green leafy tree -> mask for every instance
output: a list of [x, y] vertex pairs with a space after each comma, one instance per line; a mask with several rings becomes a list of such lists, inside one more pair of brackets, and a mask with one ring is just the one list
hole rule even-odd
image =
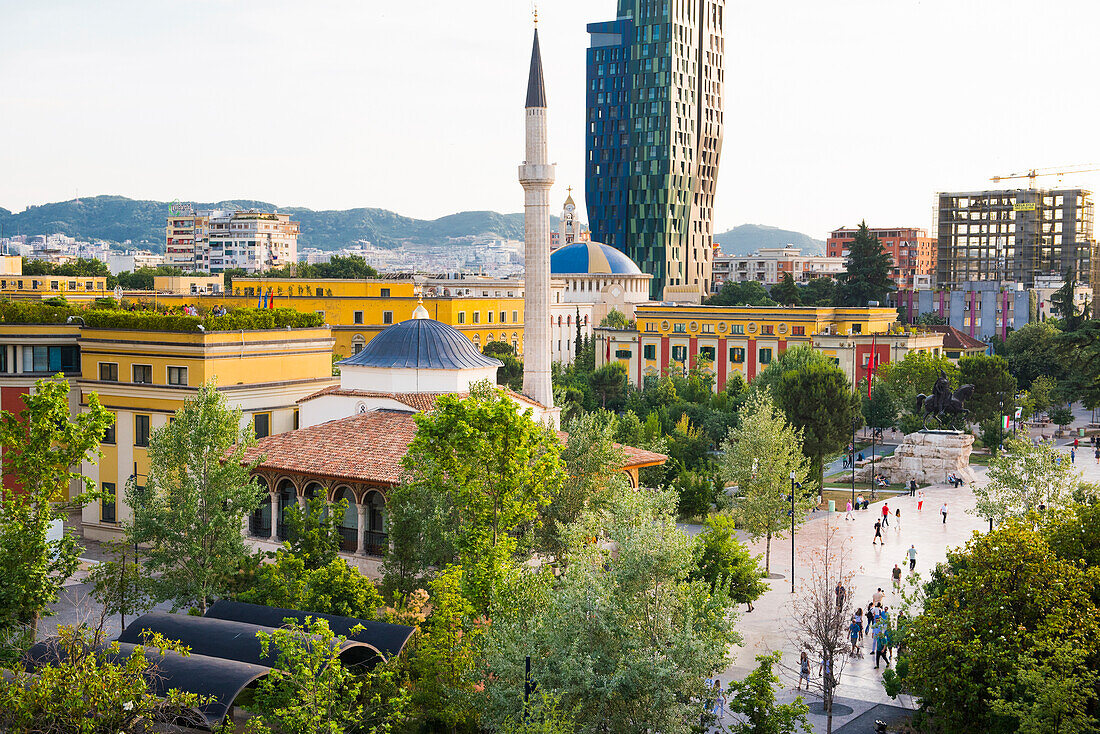
[[836, 281], [828, 277], [818, 277], [810, 280], [802, 289], [800, 296], [801, 305], [814, 306], [830, 306], [834, 304], [836, 289]]
[[[94, 393], [87, 394], [88, 410], [74, 417], [69, 414], [69, 382], [57, 376], [36, 381], [33, 392], [22, 395], [25, 408], [17, 414], [0, 410], [0, 437], [2, 474], [15, 480], [17, 487], [14, 491], [4, 490], [0, 508], [0, 613], [0, 629], [27, 626], [33, 636], [39, 618], [57, 598], [60, 588], [75, 571], [81, 549], [75, 536], [65, 532], [60, 539], [49, 540], [50, 526], [67, 518], [71, 505], [81, 505], [93, 497], [94, 483], [79, 472], [82, 461], [94, 461], [99, 455], [98, 446], [113, 419]], [[69, 501], [69, 490], [74, 484], [82, 490]]]
[[416, 579], [431, 566], [461, 565], [470, 598], [479, 611], [485, 610], [493, 583], [511, 561], [528, 543], [543, 507], [559, 492], [565, 476], [560, 442], [550, 430], [532, 421], [529, 412], [520, 413], [515, 403], [486, 385], [474, 386], [470, 398], [442, 395], [431, 413], [416, 415], [417, 433], [402, 461], [408, 480], [390, 498], [394, 551], [384, 567], [392, 585], [409, 592]]
[[801, 290], [796, 284], [790, 272], [784, 272], [781, 281], [772, 287], [769, 292], [769, 296], [778, 303], [782, 305], [793, 306], [801, 305]]
[[992, 456], [997, 456], [1001, 446], [1007, 437], [1011, 435], [1005, 428], [1003, 421], [1000, 417], [985, 420], [980, 425], [980, 436], [983, 444], [989, 449]]
[[766, 572], [758, 564], [759, 556], [753, 557], [747, 547], [736, 539], [734, 518], [724, 514], [713, 514], [705, 521], [703, 530], [696, 538], [696, 568], [691, 574], [691, 578], [699, 578], [708, 583], [712, 590], [720, 587], [727, 590], [732, 600], [747, 605], [752, 612], [752, 603], [769, 589], [762, 579]]
[[945, 356], [935, 356], [929, 353], [909, 352], [902, 360], [881, 365], [875, 371], [876, 381], [883, 383], [891, 390], [905, 408], [909, 410], [915, 409], [916, 396], [921, 393], [929, 396], [941, 371], [945, 372], [954, 391], [959, 385], [959, 367]]
[[1073, 494], [1080, 480], [1080, 476], [1066, 459], [1065, 455], [1046, 442], [1034, 444], [1025, 437], [1005, 440], [1005, 452], [991, 461], [987, 474], [989, 482], [973, 486], [976, 503], [973, 512], [976, 516], [1001, 521], [1014, 517], [1021, 517], [1044, 506], [1052, 509], [1063, 508], [1073, 503]]
[[341, 525], [348, 506], [347, 500], [343, 499], [335, 503], [328, 502], [324, 497], [319, 496], [308, 499], [304, 510], [295, 503], [286, 508], [284, 515], [287, 543], [291, 554], [301, 559], [306, 569], [312, 570], [326, 566], [338, 558], [338, 552], [342, 539]]
[[1045, 413], [1053, 404], [1053, 397], [1057, 384], [1054, 379], [1045, 375], [1040, 375], [1033, 380], [1028, 390], [1028, 397], [1030, 401], [1032, 410], [1034, 414]]
[[509, 587], [523, 590], [506, 594], [494, 611], [486, 642], [487, 694], [481, 725], [488, 726], [515, 714], [516, 701], [522, 697], [525, 654], [532, 656], [532, 675], [541, 690], [559, 698], [564, 708], [576, 711], [577, 732], [614, 734], [644, 731], [686, 734], [703, 713], [704, 677], [726, 666], [729, 646], [740, 639], [730, 626], [730, 598], [701, 580], [688, 580], [695, 568], [694, 542], [675, 526], [675, 496], [670, 491], [619, 492], [607, 506], [588, 513], [568, 530], [567, 565], [556, 585], [548, 574], [526, 571]]
[[862, 416], [865, 424], [873, 428], [886, 428], [895, 426], [899, 416], [900, 408], [897, 399], [887, 383], [877, 378], [871, 388], [869, 398], [865, 389], [866, 382], [861, 383], [860, 396]]
[[125, 526], [129, 542], [143, 544], [143, 561], [153, 578], [153, 596], [160, 601], [172, 600], [174, 608], [194, 606], [204, 613], [210, 600], [225, 593], [227, 580], [247, 555], [241, 531], [243, 518], [267, 498], [267, 493], [250, 474], [257, 462], [245, 462], [245, 453], [256, 442], [251, 425], [241, 428], [241, 411], [228, 408], [226, 398], [211, 385], [206, 385], [176, 413], [173, 422], [153, 431], [148, 448], [150, 471], [144, 490], [132, 485], [127, 488], [127, 500], [133, 511], [133, 520]]
[[819, 488], [823, 480], [823, 460], [825, 455], [833, 453], [844, 447], [850, 439], [852, 428], [862, 424], [859, 397], [852, 393], [847, 378], [841, 370], [834, 366], [813, 365], [796, 371], [790, 371], [783, 375], [776, 393], [779, 397], [779, 405], [790, 424], [801, 430], [803, 451], [811, 458], [810, 476]]
[[766, 541], [765, 560], [765, 573], [770, 572], [770, 549], [772, 539], [790, 531], [791, 525], [790, 508], [791, 474], [802, 488], [794, 494], [794, 520], [796, 525], [804, 521], [806, 513], [815, 503], [816, 487], [810, 480], [810, 463], [802, 451], [802, 432], [789, 424], [783, 413], [773, 402], [769, 392], [750, 396], [743, 410], [744, 416], [740, 427], [732, 430], [722, 447], [720, 475], [725, 482], [732, 482], [737, 488], [733, 506], [733, 515], [739, 526], [755, 538], [764, 537]]
[[771, 299], [763, 285], [755, 281], [738, 282], [731, 280], [727, 280], [720, 291], [706, 300], [705, 305], [726, 306], [772, 306], [777, 305], [775, 301]]
[[1078, 310], [1075, 300], [1077, 284], [1075, 269], [1071, 269], [1066, 272], [1063, 285], [1050, 298], [1052, 308], [1058, 313], [1062, 320], [1063, 331], [1073, 332], [1080, 328], [1088, 318], [1088, 308]]
[[977, 423], [1004, 415], [1013, 415], [1015, 408], [1016, 380], [1009, 371], [1007, 362], [999, 356], [976, 355], [959, 359], [959, 377], [961, 384], [974, 384], [974, 393], [966, 402], [966, 407], [970, 412], [970, 420]]
[[706, 515], [715, 507], [717, 500], [717, 486], [713, 477], [685, 469], [682, 469], [672, 483], [672, 489], [679, 495], [678, 511], [682, 518], [693, 518]]
[[1048, 416], [1053, 423], [1063, 430], [1068, 425], [1073, 422], [1074, 417], [1071, 409], [1066, 406], [1060, 406], [1048, 411]]
[[837, 305], [846, 306], [866, 306], [871, 301], [885, 303], [889, 295], [896, 287], [890, 275], [894, 267], [891, 256], [882, 246], [878, 238], [871, 234], [865, 222], [861, 222], [857, 232], [849, 247], [849, 255], [846, 261], [846, 272], [838, 277], [836, 296]]
[[383, 605], [383, 599], [372, 581], [341, 558], [335, 558], [323, 566], [309, 567], [302, 557], [284, 548], [277, 551], [274, 562], [261, 564], [244, 590], [236, 595], [240, 601], [281, 608], [359, 618], [372, 619]]
[[342, 734], [361, 721], [364, 713], [359, 698], [362, 682], [340, 662], [339, 653], [346, 638], [332, 634], [325, 619], [307, 618], [304, 624], [288, 619], [285, 626], [271, 631], [257, 633], [264, 657], [273, 654], [276, 660], [268, 674], [260, 679], [256, 685], [249, 710], [255, 716], [249, 723], [247, 731], [251, 734], [274, 732], [293, 732], [297, 734]]
[[1005, 353], [1010, 371], [1016, 378], [1020, 386], [1030, 388], [1034, 380], [1043, 376], [1057, 380], [1065, 374], [1065, 370], [1058, 356], [1057, 340], [1063, 332], [1051, 322], [1035, 320], [1010, 333], [1005, 343]]
[[808, 708], [800, 695], [789, 704], [777, 704], [775, 698], [776, 689], [780, 687], [780, 680], [772, 669], [780, 660], [780, 653], [756, 656], [758, 667], [743, 680], [729, 683], [729, 700], [727, 705], [728, 711], [738, 717], [727, 730], [736, 734], [796, 734], [812, 731], [807, 717]]
[[511, 345], [501, 341], [491, 341], [486, 343], [482, 351], [485, 355], [501, 360], [504, 364], [498, 369], [497, 380], [503, 385], [511, 389], [518, 391], [522, 389], [523, 377], [523, 362], [516, 357], [515, 350]]
[[[948, 552], [949, 571], [926, 601], [923, 613], [910, 622], [906, 635], [906, 684], [942, 732], [1093, 732], [1097, 730], [1097, 693], [1095, 672], [1100, 664], [1100, 618], [1095, 600], [1095, 569], [1081, 566], [1076, 558], [1060, 558], [1047, 541], [1051, 528], [1036, 528], [1033, 520], [1010, 520], [992, 533], [974, 536], [963, 549]], [[1080, 537], [1083, 530], [1072, 515], [1068, 520], [1068, 534]], [[1067, 520], [1057, 516], [1051, 524], [1064, 527]]]
[[947, 318], [937, 313], [931, 312], [926, 312], [919, 315], [915, 322], [917, 325], [924, 326], [948, 325], [949, 322]]
[[625, 329], [629, 328], [630, 322], [623, 313], [613, 308], [608, 313], [601, 321], [599, 328]]
[[612, 362], [597, 369], [588, 376], [592, 391], [599, 401], [600, 407], [606, 410], [609, 406], [609, 402], [612, 408], [621, 407], [622, 398], [627, 389], [627, 376], [625, 366], [620, 362]]
[[768, 389], [775, 397], [780, 381], [784, 374], [792, 370], [796, 371], [812, 365], [831, 366], [830, 360], [821, 351], [814, 349], [809, 345], [798, 344], [775, 356], [772, 360], [748, 385], [749, 394], [755, 393], [759, 394]]
[[170, 688], [161, 696], [151, 689], [149, 681], [163, 675], [161, 660], [169, 653], [188, 656], [188, 649], [157, 635], [150, 636], [127, 657], [120, 654], [119, 642], [105, 643], [100, 634], [85, 627], [62, 626], [51, 643], [50, 663], [28, 671], [19, 666], [0, 677], [0, 731], [11, 732], [75, 733], [122, 732], [126, 734], [151, 734], [168, 730], [175, 725], [201, 726], [205, 723], [193, 710], [208, 701], [198, 696]]

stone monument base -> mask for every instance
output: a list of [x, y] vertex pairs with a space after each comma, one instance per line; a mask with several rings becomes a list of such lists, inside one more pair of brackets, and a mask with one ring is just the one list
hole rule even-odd
[[[935, 484], [945, 482], [949, 474], [956, 474], [969, 484], [975, 480], [969, 464], [974, 438], [971, 434], [955, 432], [931, 432], [919, 431], [905, 436], [893, 455], [875, 460], [873, 467], [876, 474], [882, 474], [892, 483], [900, 483], [915, 480], [919, 483]], [[872, 462], [866, 461], [856, 472], [856, 481], [871, 481]]]

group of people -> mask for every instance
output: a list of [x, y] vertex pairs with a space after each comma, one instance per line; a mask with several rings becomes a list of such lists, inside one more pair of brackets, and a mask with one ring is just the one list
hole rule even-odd
[[[875, 669], [880, 668], [880, 663], [884, 661], [888, 668], [891, 663], [891, 655], [895, 643], [894, 634], [890, 626], [890, 614], [888, 606], [882, 605], [886, 593], [880, 588], [873, 594], [872, 601], [866, 608], [857, 608], [851, 619], [848, 630], [851, 645], [850, 656], [862, 658], [863, 654], [860, 643], [869, 636], [872, 642], [872, 653], [875, 659]], [[901, 627], [905, 620], [904, 613], [899, 613], [895, 625], [895, 629]]]
[[961, 486], [965, 483], [963, 479], [956, 473], [953, 472], [947, 476], [947, 481], [951, 484], [953, 488], [957, 488]]

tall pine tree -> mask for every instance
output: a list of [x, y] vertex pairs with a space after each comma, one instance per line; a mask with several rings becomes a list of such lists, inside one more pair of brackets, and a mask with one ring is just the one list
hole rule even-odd
[[884, 250], [878, 238], [872, 235], [864, 220], [860, 226], [849, 248], [849, 254], [846, 264], [846, 272], [838, 278], [839, 282], [836, 292], [836, 304], [842, 306], [865, 306], [872, 300], [885, 304], [888, 294], [897, 287], [891, 277], [893, 263], [890, 254]]

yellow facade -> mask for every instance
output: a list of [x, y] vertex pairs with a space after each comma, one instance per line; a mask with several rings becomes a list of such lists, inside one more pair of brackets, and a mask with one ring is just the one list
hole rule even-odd
[[[280, 278], [234, 278], [230, 295], [157, 295], [157, 303], [169, 306], [193, 305], [207, 310], [221, 305], [227, 308], [255, 307], [260, 305], [265, 293], [273, 298], [274, 307], [320, 313], [331, 327], [335, 343], [333, 353], [341, 358], [353, 355], [387, 326], [409, 319], [420, 302], [413, 281]], [[521, 284], [517, 284], [509, 297], [507, 288], [473, 289], [490, 295], [436, 296], [424, 298], [422, 303], [432, 318], [453, 326], [480, 348], [490, 341], [505, 341], [522, 354], [524, 309]], [[141, 297], [129, 293], [130, 299], [153, 301], [152, 294]]]
[[7, 298], [35, 300], [61, 296], [71, 300], [91, 300], [98, 297], [109, 297], [113, 293], [107, 289], [107, 277], [8, 274], [0, 276], [0, 296]]

